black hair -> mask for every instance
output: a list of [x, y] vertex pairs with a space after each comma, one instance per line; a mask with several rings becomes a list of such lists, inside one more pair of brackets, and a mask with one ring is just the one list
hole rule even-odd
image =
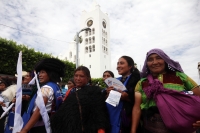
[[34, 71], [27, 71], [32, 79], [33, 78], [35, 77]]
[[71, 81], [74, 85], [76, 85], [74, 81], [74, 78], [71, 78], [67, 81]]
[[112, 77], [114, 78], [114, 73], [111, 71], [107, 70], [102, 74], [107, 73], [109, 73], [111, 76]]
[[1, 79], [0, 80], [0, 84], [2, 84], [2, 82], [5, 86], [6, 88], [8, 85], [8, 84], [5, 80]]
[[85, 74], [89, 79], [90, 81], [91, 77], [90, 72], [88, 68], [84, 66], [80, 66], [74, 71], [74, 75], [77, 71], [83, 71]]
[[45, 70], [49, 71], [47, 70], [52, 71], [58, 73], [59, 77], [63, 77], [65, 73], [66, 67], [66, 66], [61, 60], [54, 58], [46, 58], [44, 59], [43, 59], [36, 64], [35, 67], [36, 72], [39, 72], [41, 70]]
[[54, 83], [61, 82], [60, 76], [59, 73], [56, 72], [51, 70], [51, 71], [47, 69], [44, 69], [44, 72], [45, 70], [49, 78], [49, 81], [56, 82]]
[[123, 55], [125, 56], [121, 56], [121, 58], [125, 59], [127, 62], [129, 67], [130, 65], [132, 68], [130, 70], [131, 73], [134, 74], [140, 74], [139, 70], [136, 68], [134, 64], [135, 64], [133, 59], [131, 57], [127, 56]]
[[61, 60], [54, 58], [46, 58], [41, 60], [36, 64], [34, 70], [35, 68], [36, 72], [38, 72], [42, 70], [46, 71], [46, 72], [49, 77], [49, 81], [55, 82], [56, 83], [61, 81], [61, 78], [59, 77], [63, 77], [65, 73], [66, 66]]
[[126, 60], [128, 64], [128, 66], [129, 66], [133, 67], [129, 70], [132, 72], [133, 71], [135, 67], [134, 66], [134, 61], [131, 57], [127, 56], [124, 55], [124, 56], [119, 57], [122, 58]]

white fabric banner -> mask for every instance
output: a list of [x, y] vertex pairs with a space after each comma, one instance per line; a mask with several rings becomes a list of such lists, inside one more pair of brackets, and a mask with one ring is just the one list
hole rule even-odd
[[38, 91], [37, 92], [36, 104], [40, 111], [40, 113], [42, 117], [43, 121], [45, 125], [46, 131], [47, 133], [51, 133], [50, 123], [49, 118], [49, 116], [46, 109], [43, 98], [42, 93], [40, 88], [39, 83], [37, 76], [37, 75], [34, 71], [35, 74]]
[[8, 108], [4, 108], [3, 107], [4, 111], [1, 116], [0, 119], [2, 118], [7, 114], [14, 104], [13, 102]]
[[13, 133], [20, 132], [23, 126], [23, 120], [21, 116], [21, 108], [22, 104], [21, 106], [22, 100], [22, 85], [21, 87], [22, 81], [22, 53], [21, 50], [18, 57], [17, 68], [17, 76], [18, 74], [17, 81], [16, 97], [15, 108], [15, 113], [14, 122]]
[[34, 85], [35, 83], [36, 75], [29, 83], [29, 85]]

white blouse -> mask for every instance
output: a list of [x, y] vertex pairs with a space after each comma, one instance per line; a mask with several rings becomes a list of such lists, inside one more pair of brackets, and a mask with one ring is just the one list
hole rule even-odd
[[[48, 113], [51, 111], [52, 103], [54, 99], [54, 92], [52, 88], [53, 87], [47, 86], [49, 85], [44, 85], [44, 87], [43, 85], [41, 89], [42, 95], [42, 96], [48, 98], [47, 104], [46, 105], [46, 109]], [[36, 108], [36, 103], [35, 105], [34, 112]]]

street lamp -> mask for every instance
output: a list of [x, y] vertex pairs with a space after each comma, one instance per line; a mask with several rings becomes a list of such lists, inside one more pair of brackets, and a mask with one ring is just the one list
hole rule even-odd
[[78, 65], [78, 60], [79, 54], [78, 53], [79, 49], [78, 44], [82, 42], [80, 42], [81, 40], [79, 36], [79, 35], [82, 31], [86, 31], [91, 30], [91, 29], [87, 27], [88, 28], [84, 28], [80, 30], [80, 31], [76, 33], [76, 40], [75, 38], [76, 44], [76, 68], [77, 68], [79, 64]]

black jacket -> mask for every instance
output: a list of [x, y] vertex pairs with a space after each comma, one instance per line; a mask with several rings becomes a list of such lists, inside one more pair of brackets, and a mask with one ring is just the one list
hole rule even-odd
[[107, 110], [106, 109], [104, 97], [102, 93], [101, 94], [101, 89], [97, 86], [85, 86], [76, 92], [74, 88], [59, 109], [52, 117], [50, 122], [51, 122], [52, 133], [97, 133], [98, 129], [108, 129], [109, 123]]

